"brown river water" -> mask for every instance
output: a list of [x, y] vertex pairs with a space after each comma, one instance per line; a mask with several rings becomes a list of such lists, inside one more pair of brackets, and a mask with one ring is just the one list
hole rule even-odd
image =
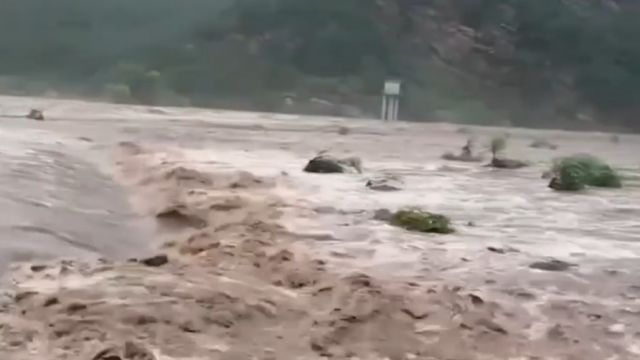
[[[272, 114], [262, 114], [194, 109], [151, 108], [44, 99], [0, 97], [0, 203], [4, 214], [0, 219], [0, 272], [8, 276], [11, 263], [72, 259], [90, 261], [100, 258], [120, 260], [151, 255], [165, 238], [151, 218], [140, 214], [125, 187], [117, 182], [111, 153], [123, 140], [150, 146], [198, 169], [221, 171], [243, 169], [257, 176], [286, 178], [276, 193], [287, 202], [282, 223], [292, 234], [298, 234], [313, 253], [327, 259], [333, 272], [362, 271], [385, 280], [412, 279], [427, 284], [461, 287], [504, 305], [504, 324], [529, 321], [526, 327], [513, 326], [530, 342], [547, 348], [551, 333], [573, 341], [556, 343], [558, 350], [548, 357], [468, 357], [472, 359], [640, 359], [640, 226], [640, 136], [622, 134], [619, 143], [611, 143], [609, 134], [494, 128], [471, 128], [480, 148], [495, 134], [509, 133], [508, 156], [532, 162], [532, 166], [519, 170], [494, 170], [477, 163], [447, 162], [439, 158], [444, 151], [457, 151], [469, 137], [450, 124], [383, 123], [373, 120], [352, 120]], [[554, 157], [587, 152], [605, 159], [629, 178], [621, 190], [590, 190], [576, 195], [550, 191], [541, 175]], [[392, 210], [412, 205], [450, 216], [458, 232], [445, 236], [426, 236], [409, 233], [372, 219], [371, 212], [383, 208]], [[363, 174], [314, 175], [301, 172], [306, 161], [323, 149], [339, 156], [360, 156], [365, 168]], [[404, 190], [397, 192], [374, 192], [363, 187], [369, 177], [388, 172], [404, 179]], [[529, 268], [530, 263], [551, 259], [564, 260], [576, 265], [564, 272], [546, 272]], [[559, 145], [557, 150], [528, 148], [530, 141], [541, 136]], [[19, 117], [33, 107], [43, 108], [47, 121], [39, 122]], [[338, 135], [338, 126], [349, 126], [350, 134]], [[463, 356], [440, 359], [468, 359]]]

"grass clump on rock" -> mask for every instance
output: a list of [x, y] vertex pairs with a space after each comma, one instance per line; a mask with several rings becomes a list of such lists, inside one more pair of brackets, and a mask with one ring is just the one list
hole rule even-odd
[[580, 154], [558, 159], [555, 161], [552, 169], [553, 177], [550, 182], [549, 187], [555, 190], [564, 191], [578, 191], [583, 189], [588, 186], [610, 188], [618, 188], [622, 187], [622, 183], [620, 175], [606, 163], [598, 158], [587, 154]]
[[392, 215], [390, 219], [390, 223], [395, 226], [401, 227], [407, 230], [428, 233], [449, 234], [455, 232], [448, 217], [440, 214], [436, 214], [419, 210], [399, 210]]

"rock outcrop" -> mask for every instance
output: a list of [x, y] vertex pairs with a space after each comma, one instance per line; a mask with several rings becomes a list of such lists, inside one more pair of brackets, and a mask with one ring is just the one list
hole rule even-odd
[[339, 158], [322, 154], [315, 157], [308, 162], [303, 171], [311, 173], [342, 173], [353, 172], [362, 173], [362, 163], [360, 158], [356, 157]]

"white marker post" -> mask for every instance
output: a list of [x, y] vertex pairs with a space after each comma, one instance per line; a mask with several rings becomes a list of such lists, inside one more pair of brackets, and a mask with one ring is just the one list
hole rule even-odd
[[384, 85], [382, 100], [382, 111], [381, 116], [382, 120], [387, 121], [393, 121], [397, 120], [398, 116], [399, 108], [399, 101], [401, 89], [401, 81], [396, 79], [388, 79]]

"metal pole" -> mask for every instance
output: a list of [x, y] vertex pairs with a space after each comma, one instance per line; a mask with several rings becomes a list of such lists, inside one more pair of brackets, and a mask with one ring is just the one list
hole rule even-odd
[[388, 107], [387, 101], [387, 97], [388, 96], [384, 95], [382, 97], [382, 103], [381, 118], [383, 121], [387, 121], [387, 105]]
[[394, 96], [394, 107], [393, 120], [396, 121], [398, 120], [399, 106], [399, 96]]

